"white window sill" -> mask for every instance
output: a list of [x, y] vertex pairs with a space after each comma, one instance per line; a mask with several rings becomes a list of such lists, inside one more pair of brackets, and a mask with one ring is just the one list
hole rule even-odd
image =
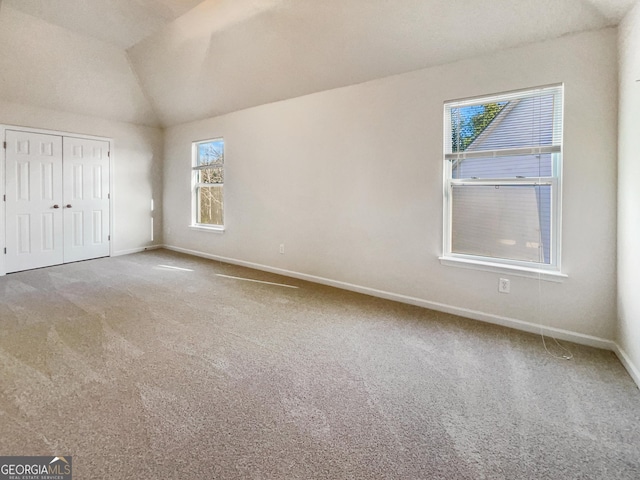
[[560, 272], [526, 267], [515, 265], [509, 265], [496, 263], [485, 261], [462, 258], [441, 256], [439, 259], [442, 265], [478, 270], [538, 279], [553, 282], [562, 282], [569, 276]]
[[194, 225], [190, 225], [188, 228], [192, 230], [199, 231], [217, 233], [224, 233], [225, 231], [225, 227], [223, 226], [209, 225], [211, 226], [205, 225], [200, 225], [196, 224]]

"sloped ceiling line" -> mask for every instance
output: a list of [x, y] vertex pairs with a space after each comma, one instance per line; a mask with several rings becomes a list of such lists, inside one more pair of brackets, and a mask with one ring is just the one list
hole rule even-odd
[[489, 2], [470, 2], [466, 0], [404, 0], [398, 3], [382, 0], [238, 0], [207, 0], [129, 50], [132, 63], [154, 103], [163, 126], [168, 126], [214, 116], [258, 105], [429, 67], [574, 33], [615, 25], [634, 0], [556, 0], [549, 2], [534, 0], [493, 0]]
[[101, 40], [123, 49], [129, 48], [142, 40], [201, 3], [204, 0], [111, 0], [107, 1], [85, 0], [4, 0], [5, 4], [30, 15], [80, 34]]
[[[245, 108], [451, 62], [574, 33], [616, 25], [637, 0], [492, 0], [488, 2], [470, 2], [466, 0], [131, 0], [0, 0], [0, 20], [3, 24], [0, 67], [11, 68], [10, 60], [25, 66], [22, 72], [12, 72], [8, 80], [0, 77], [0, 95], [44, 103], [51, 108], [69, 108], [124, 121], [168, 126], [227, 113]], [[77, 85], [83, 95], [76, 95], [67, 85], [40, 78], [32, 85], [19, 75], [68, 76], [63, 67], [54, 67], [38, 49], [62, 57], [65, 51], [83, 53], [87, 60], [74, 59], [78, 73], [84, 69], [92, 82]], [[51, 33], [46, 39], [32, 28], [32, 39], [10, 22], [18, 21], [28, 30], [33, 24]], [[23, 44], [28, 46], [19, 56], [14, 50]], [[58, 98], [47, 97], [50, 91], [58, 92]]]

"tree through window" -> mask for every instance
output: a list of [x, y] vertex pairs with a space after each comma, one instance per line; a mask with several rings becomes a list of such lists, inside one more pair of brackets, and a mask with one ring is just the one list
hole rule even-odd
[[194, 164], [193, 168], [194, 186], [194, 221], [195, 225], [214, 226], [223, 226], [224, 216], [224, 139], [215, 139], [207, 141], [194, 143]]

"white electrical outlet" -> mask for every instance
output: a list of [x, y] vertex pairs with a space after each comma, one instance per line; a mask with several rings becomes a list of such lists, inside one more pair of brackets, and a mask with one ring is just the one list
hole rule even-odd
[[500, 293], [510, 293], [510, 279], [500, 278], [499, 281], [499, 287], [498, 289]]
[[280, 244], [279, 248], [279, 252], [280, 254], [284, 254], [285, 252], [285, 244], [283, 243], [284, 244]]

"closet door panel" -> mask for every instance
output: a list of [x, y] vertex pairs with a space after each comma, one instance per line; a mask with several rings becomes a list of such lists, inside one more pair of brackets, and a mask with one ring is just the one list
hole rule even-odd
[[109, 243], [109, 142], [69, 137], [64, 137], [63, 189], [64, 193], [64, 263], [108, 256], [110, 252]]
[[5, 139], [7, 143], [6, 156], [6, 267], [7, 273], [63, 263], [63, 252], [62, 165], [62, 136], [7, 130]]

